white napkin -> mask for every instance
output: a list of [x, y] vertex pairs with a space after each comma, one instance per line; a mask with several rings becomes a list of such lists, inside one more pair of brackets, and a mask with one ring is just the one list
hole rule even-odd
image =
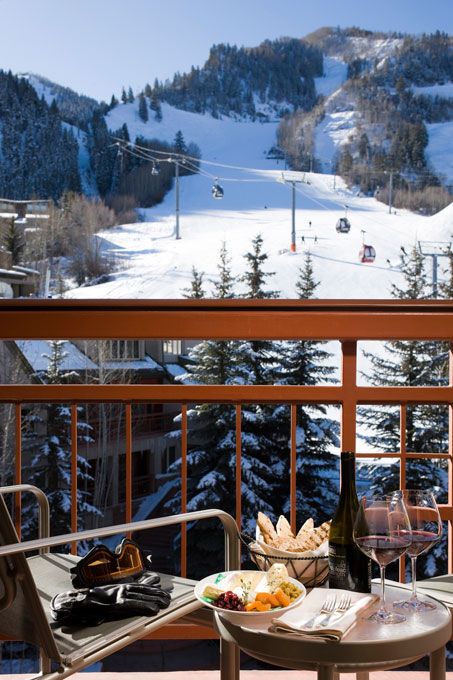
[[[318, 639], [340, 641], [353, 627], [357, 622], [361, 614], [380, 599], [377, 595], [359, 593], [336, 589], [314, 588], [299, 605], [284, 613], [280, 617], [272, 619], [271, 632], [283, 632]], [[307, 627], [306, 623], [319, 613], [324, 602], [329, 594], [335, 594], [337, 605], [340, 601], [341, 596], [346, 593], [351, 596], [351, 606], [345, 613], [334, 613], [331, 617], [327, 627], [319, 625], [317, 621], [322, 622], [324, 615], [319, 615], [312, 625]]]

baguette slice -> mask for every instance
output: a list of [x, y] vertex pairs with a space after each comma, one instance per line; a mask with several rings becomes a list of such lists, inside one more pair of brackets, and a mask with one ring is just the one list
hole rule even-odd
[[280, 515], [276, 527], [277, 536], [282, 537], [295, 538], [294, 534], [289, 523], [286, 518], [282, 515]]
[[270, 519], [264, 513], [260, 512], [258, 514], [257, 523], [260, 529], [264, 539], [265, 543], [270, 544], [277, 538], [277, 534], [273, 525]]
[[296, 536], [297, 539], [299, 539], [306, 533], [308, 533], [312, 531], [314, 527], [314, 521], [312, 518], [308, 518], [300, 528]]

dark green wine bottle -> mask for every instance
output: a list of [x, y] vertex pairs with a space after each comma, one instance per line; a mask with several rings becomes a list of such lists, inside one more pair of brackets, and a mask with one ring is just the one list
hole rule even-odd
[[356, 491], [355, 476], [355, 456], [353, 452], [345, 451], [341, 453], [341, 490], [339, 502], [334, 516], [331, 523], [329, 535], [329, 587], [361, 592], [371, 592], [371, 561], [355, 544], [353, 537], [353, 530], [355, 518], [359, 507], [359, 503]]

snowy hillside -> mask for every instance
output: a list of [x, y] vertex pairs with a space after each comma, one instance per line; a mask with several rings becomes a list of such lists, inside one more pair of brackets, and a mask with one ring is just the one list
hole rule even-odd
[[[233, 260], [233, 271], [238, 277], [244, 270], [244, 254], [250, 247], [251, 239], [261, 232], [269, 258], [267, 270], [277, 272], [269, 285], [279, 290], [282, 297], [295, 298], [294, 284], [306, 250], [312, 253], [316, 277], [322, 282], [317, 295], [324, 298], [387, 298], [392, 283], [399, 283], [401, 275], [398, 269], [400, 247], [409, 248], [419, 240], [450, 240], [453, 226], [453, 205], [431, 219], [406, 212], [389, 215], [387, 207], [372, 198], [354, 196], [337, 177], [335, 187], [333, 175], [285, 173], [286, 178], [304, 179], [305, 183], [297, 184], [297, 253], [289, 252], [291, 233], [291, 188], [281, 182], [283, 167], [278, 161], [265, 159], [266, 152], [275, 142], [276, 123], [235, 122], [182, 111], [163, 104], [163, 122], [140, 122], [135, 104], [124, 104], [115, 109], [108, 115], [108, 124], [114, 130], [126, 121], [131, 134], [172, 141], [177, 130], [182, 130], [186, 141], [195, 141], [202, 150], [201, 174], [181, 178], [181, 240], [175, 240], [175, 193], [173, 188], [159, 206], [142, 211], [144, 222], [112, 228], [99, 235], [103, 248], [116, 257], [119, 268], [110, 281], [99, 285], [70, 290], [68, 296], [78, 298], [178, 298], [190, 282], [192, 265], [204, 272], [207, 291], [217, 272], [218, 253], [224, 240]], [[365, 230], [365, 241], [376, 247], [377, 257], [373, 264], [360, 264], [358, 255], [362, 242], [361, 229]], [[337, 234], [335, 227], [337, 219], [344, 214], [344, 204], [349, 205], [348, 216], [352, 224], [350, 234]], [[211, 185], [217, 176], [225, 191], [224, 199], [215, 201], [211, 196]]]

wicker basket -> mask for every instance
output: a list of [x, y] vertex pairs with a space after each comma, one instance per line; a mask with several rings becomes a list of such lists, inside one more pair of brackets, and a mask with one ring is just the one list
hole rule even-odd
[[328, 560], [327, 556], [320, 556], [300, 557], [295, 554], [290, 556], [287, 552], [275, 549], [275, 552], [265, 552], [259, 543], [254, 539], [242, 533], [241, 540], [246, 546], [250, 554], [251, 559], [261, 571], [267, 571], [275, 563], [280, 563], [285, 565], [288, 571], [288, 575], [302, 583], [307, 588], [311, 588], [322, 585], [327, 580], [329, 573]]

